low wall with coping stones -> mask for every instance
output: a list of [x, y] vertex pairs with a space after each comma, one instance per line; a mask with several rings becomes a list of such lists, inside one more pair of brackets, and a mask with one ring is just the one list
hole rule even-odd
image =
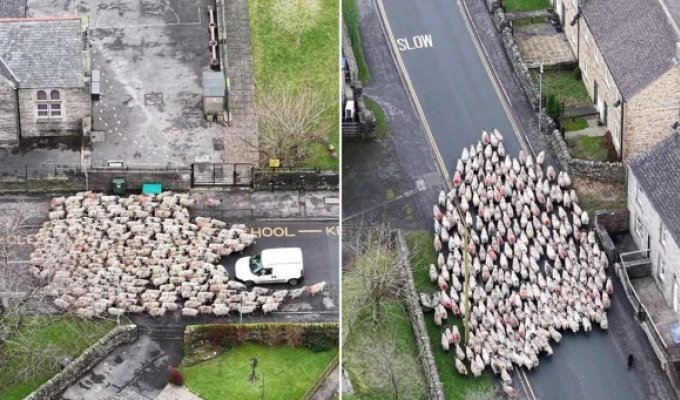
[[418, 346], [420, 358], [426, 378], [429, 390], [429, 400], [445, 400], [441, 381], [439, 377], [430, 342], [424, 319], [424, 315], [420, 305], [420, 301], [415, 286], [411, 270], [410, 259], [410, 253], [401, 231], [397, 231], [395, 237], [398, 254], [398, 265], [405, 270], [406, 282], [406, 304]]
[[618, 261], [619, 254], [613, 241], [611, 238], [610, 233], [621, 233], [628, 230], [629, 216], [629, 212], [626, 208], [619, 210], [602, 210], [596, 211], [594, 220], [595, 232], [599, 239], [602, 249], [607, 255], [609, 261], [612, 265]]
[[116, 327], [110, 331], [98, 341], [87, 349], [79, 356], [58, 373], [23, 400], [57, 400], [65, 390], [76, 382], [88, 371], [112, 352], [119, 345], [135, 341], [138, 337], [136, 325], [125, 325]]
[[561, 169], [567, 171], [569, 174], [607, 183], [622, 184], [626, 182], [626, 173], [625, 164], [620, 162], [610, 162], [592, 161], [572, 158], [566, 143], [562, 137], [560, 131], [554, 129], [553, 133], [547, 136], [549, 142], [560, 162]]

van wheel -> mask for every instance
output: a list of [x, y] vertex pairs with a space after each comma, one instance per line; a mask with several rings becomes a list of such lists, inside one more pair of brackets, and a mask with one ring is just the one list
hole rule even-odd
[[289, 285], [294, 286], [298, 284], [298, 279], [290, 279], [288, 282]]
[[243, 283], [248, 287], [252, 287], [254, 286], [254, 282], [252, 281], [247, 281]]

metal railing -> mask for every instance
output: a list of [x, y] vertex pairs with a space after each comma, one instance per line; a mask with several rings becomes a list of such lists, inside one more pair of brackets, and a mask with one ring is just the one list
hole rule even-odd
[[[651, 314], [640, 298], [630, 280], [624, 265], [616, 263], [615, 266], [615, 271], [621, 282], [625, 293], [631, 305], [635, 311], [635, 318], [640, 324], [649, 340], [660, 362], [662, 367], [669, 379], [671, 384], [680, 398], [680, 380], [674, 361], [678, 359], [680, 353], [677, 349], [669, 347], [666, 343], [652, 318]], [[648, 250], [629, 252], [630, 253], [640, 253]]]
[[651, 253], [650, 249], [640, 250], [632, 251], [621, 253], [620, 257], [622, 265], [627, 269], [628, 267], [646, 264], [651, 263]]
[[13, 168], [0, 168], [0, 179], [4, 181], [10, 180], [19, 181], [26, 181], [46, 179], [66, 179], [84, 176], [81, 164], [48, 164], [30, 165], [26, 165]]

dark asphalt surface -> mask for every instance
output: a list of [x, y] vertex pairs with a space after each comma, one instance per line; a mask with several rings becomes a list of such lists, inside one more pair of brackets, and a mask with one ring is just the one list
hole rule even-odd
[[477, 142], [483, 129], [490, 130], [496, 127], [504, 136], [506, 149], [509, 154], [518, 154], [520, 143], [493, 87], [469, 34], [456, 2], [449, 0], [441, 0], [418, 2], [403, 0], [384, 0], [384, 6], [395, 40], [406, 39], [413, 44], [413, 37], [424, 34], [432, 37], [432, 47], [400, 51], [405, 66], [448, 171], [453, 170], [463, 148]]
[[[253, 245], [241, 254], [235, 254], [222, 260], [232, 278], [234, 265], [239, 257], [252, 255], [266, 248], [281, 247], [298, 247], [302, 248], [305, 267], [305, 280], [298, 286], [313, 284], [325, 280], [327, 285], [323, 295], [310, 296], [306, 294], [295, 300], [286, 300], [279, 311], [266, 316], [260, 312], [240, 318], [238, 314], [223, 318], [211, 316], [183, 317], [177, 312], [162, 318], [152, 318], [145, 314], [129, 316], [133, 323], [137, 324], [140, 336], [136, 342], [119, 347], [69, 388], [64, 397], [65, 400], [135, 399], [156, 397], [167, 383], [167, 373], [170, 367], [178, 365], [182, 359], [182, 340], [185, 326], [195, 324], [218, 323], [306, 322], [338, 322], [339, 313], [339, 240], [336, 221], [320, 222], [287, 221], [269, 222], [258, 221], [251, 224], [252, 231], [260, 236]], [[264, 286], [274, 290], [291, 288], [285, 284]]]
[[[401, 0], [384, 0], [385, 9], [395, 40], [406, 39], [412, 47], [416, 47], [412, 38], [417, 35], [431, 34], [433, 47], [400, 51], [401, 55], [437, 145], [449, 171], [453, 168], [462, 148], [478, 140], [481, 129], [498, 128], [503, 133], [509, 154], [518, 154], [519, 143], [470, 37], [457, 4], [451, 0], [412, 2]], [[554, 346], [555, 353], [552, 358], [542, 358], [539, 368], [527, 373], [536, 399], [671, 399], [675, 397], [644, 334], [633, 318], [633, 313], [617, 281], [617, 288], [610, 313], [610, 332], [595, 331], [588, 336], [565, 334], [561, 343]], [[531, 111], [513, 76], [497, 35], [481, 2], [469, 0], [472, 20], [497, 76], [502, 80], [503, 87], [522, 131], [526, 132], [536, 152], [547, 148], [545, 138], [536, 133]], [[629, 352], [635, 355], [636, 365], [633, 372], [626, 369], [625, 362]], [[364, 43], [370, 42], [373, 38], [362, 33]], [[370, 69], [375, 68], [369, 55], [367, 59]], [[554, 163], [555, 159], [548, 153], [547, 162]], [[366, 28], [363, 17], [361, 29]]]

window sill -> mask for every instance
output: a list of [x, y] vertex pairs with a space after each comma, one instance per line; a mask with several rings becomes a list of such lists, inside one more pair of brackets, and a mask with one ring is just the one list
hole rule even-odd
[[63, 120], [63, 118], [59, 117], [37, 117], [36, 122], [48, 123], [49, 122], [62, 122]]

